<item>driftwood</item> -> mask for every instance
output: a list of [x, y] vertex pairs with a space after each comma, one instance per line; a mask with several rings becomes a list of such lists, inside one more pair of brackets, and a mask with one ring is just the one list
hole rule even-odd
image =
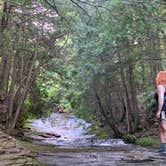
[[58, 138], [62, 136], [58, 134], [49, 133], [39, 132], [38, 132], [36, 133], [34, 133], [42, 137], [47, 138]]

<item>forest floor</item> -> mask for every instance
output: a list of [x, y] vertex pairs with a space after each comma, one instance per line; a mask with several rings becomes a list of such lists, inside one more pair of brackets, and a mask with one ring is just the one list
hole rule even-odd
[[143, 131], [137, 132], [136, 131], [135, 136], [140, 138], [143, 137], [159, 137], [159, 125], [157, 124], [152, 124], [151, 126], [146, 129], [142, 130]]

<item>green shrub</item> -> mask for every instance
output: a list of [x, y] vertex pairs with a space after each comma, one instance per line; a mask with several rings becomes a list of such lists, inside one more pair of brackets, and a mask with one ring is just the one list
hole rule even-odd
[[126, 143], [135, 143], [136, 141], [136, 136], [134, 135], [128, 134], [124, 136], [123, 139]]

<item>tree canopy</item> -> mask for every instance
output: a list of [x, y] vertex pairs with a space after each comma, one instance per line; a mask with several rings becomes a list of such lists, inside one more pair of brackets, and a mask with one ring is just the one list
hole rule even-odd
[[11, 130], [19, 125], [19, 120], [25, 119], [32, 114], [37, 116], [44, 110], [51, 109], [58, 105], [67, 111], [76, 113], [79, 116], [93, 123], [97, 123], [106, 130], [109, 135], [117, 137], [121, 137], [127, 133], [134, 133], [140, 128], [145, 128], [146, 124], [141, 121], [142, 119], [146, 120], [153, 102], [153, 95], [155, 91], [155, 78], [158, 71], [164, 70], [166, 47], [166, 21], [165, 17], [166, 13], [166, 2], [162, 0], [132, 1], [128, 0], [85, 0], [66, 0], [62, 1], [58, 0], [45, 0], [35, 1], [31, 0], [27, 1], [23, 0], [5, 0], [0, 2], [1, 15], [0, 36], [0, 64], [1, 111], [1, 123]]

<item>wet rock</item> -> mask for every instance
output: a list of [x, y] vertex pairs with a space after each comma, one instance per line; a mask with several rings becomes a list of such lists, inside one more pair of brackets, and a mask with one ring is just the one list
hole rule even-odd
[[11, 149], [7, 149], [6, 152], [7, 153], [19, 153], [21, 150], [17, 148], [9, 148]]
[[15, 148], [16, 147], [16, 143], [12, 142], [11, 142], [8, 140], [4, 142], [3, 143], [2, 145], [3, 149]]
[[26, 159], [22, 158], [24, 159], [16, 159], [18, 160], [14, 163], [17, 164], [23, 164], [27, 163], [27, 159], [25, 158]]
[[3, 160], [13, 159], [19, 157], [16, 155], [10, 154], [6, 154], [6, 153], [2, 155], [0, 155], [0, 162]]
[[0, 161], [0, 164], [3, 166], [5, 166], [12, 165], [12, 161], [8, 160], [2, 160], [4, 161]]
[[165, 166], [166, 164], [166, 158], [155, 154], [154, 151], [149, 151], [151, 150], [146, 149], [143, 151], [138, 151], [133, 152], [132, 150], [126, 151], [122, 151], [120, 148], [119, 151], [109, 151], [83, 152], [59, 152], [55, 154], [45, 153], [38, 155], [38, 160], [43, 162], [50, 166], [54, 165], [71, 166], [98, 166]]

